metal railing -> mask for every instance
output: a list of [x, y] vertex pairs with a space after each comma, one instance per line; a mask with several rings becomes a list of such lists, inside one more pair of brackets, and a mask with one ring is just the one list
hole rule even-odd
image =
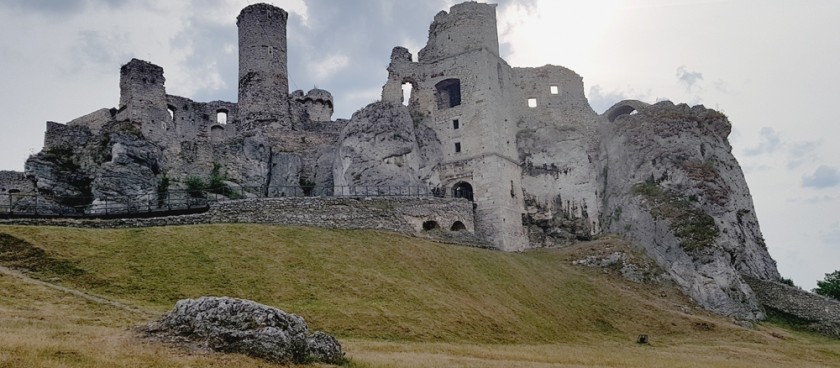
[[76, 217], [109, 218], [163, 216], [201, 212], [208, 210], [211, 203], [227, 200], [252, 198], [311, 197], [450, 197], [461, 197], [461, 193], [447, 193], [443, 188], [420, 186], [332, 186], [328, 187], [308, 186], [238, 187], [202, 188], [156, 192], [125, 196], [103, 196], [99, 198], [76, 196], [59, 196], [43, 194], [0, 194], [0, 218], [41, 217]]

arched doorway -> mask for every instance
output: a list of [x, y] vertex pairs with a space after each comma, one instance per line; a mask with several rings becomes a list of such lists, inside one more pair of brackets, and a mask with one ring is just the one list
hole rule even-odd
[[453, 231], [462, 231], [466, 230], [466, 227], [464, 223], [460, 221], [455, 221], [451, 227], [450, 230]]
[[464, 198], [470, 201], [474, 201], [473, 188], [468, 182], [457, 182], [453, 187], [452, 192], [453, 197], [458, 198]]

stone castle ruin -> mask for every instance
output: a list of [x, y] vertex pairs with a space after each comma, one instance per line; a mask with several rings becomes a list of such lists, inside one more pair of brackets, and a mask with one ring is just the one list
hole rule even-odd
[[[25, 172], [0, 174], [0, 194], [8, 197], [7, 212], [38, 206], [42, 214], [75, 211], [95, 214], [99, 206], [131, 197], [150, 208], [195, 189], [196, 177], [223, 187], [208, 189], [232, 200], [246, 198], [250, 206], [259, 204], [259, 198], [357, 196], [456, 197], [474, 209], [453, 226], [498, 249], [508, 251], [563, 245], [607, 233], [618, 233], [640, 245], [696, 301], [710, 310], [742, 319], [763, 318], [763, 310], [745, 278], [773, 281], [781, 279], [763, 241], [747, 185], [727, 139], [732, 127], [724, 114], [698, 106], [622, 101], [601, 115], [594, 112], [586, 99], [581, 75], [561, 66], [514, 68], [500, 57], [495, 5], [466, 1], [436, 15], [430, 27], [428, 41], [416, 58], [404, 47], [393, 48], [381, 100], [359, 110], [348, 120], [332, 120], [333, 96], [326, 90], [288, 92], [286, 11], [264, 3], [248, 6], [239, 13], [239, 102], [199, 102], [166, 93], [163, 68], [135, 58], [120, 68], [120, 106], [102, 109], [64, 124], [48, 122], [43, 151], [27, 159]], [[40, 194], [35, 205], [29, 197], [14, 199], [11, 191]], [[411, 84], [411, 97], [404, 102], [403, 84]]]

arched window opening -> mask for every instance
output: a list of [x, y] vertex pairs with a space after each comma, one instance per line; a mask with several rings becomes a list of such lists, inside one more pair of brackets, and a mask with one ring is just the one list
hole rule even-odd
[[461, 87], [459, 79], [451, 78], [439, 82], [435, 85], [437, 92], [437, 99], [438, 109], [445, 109], [461, 105]]
[[228, 116], [228, 111], [223, 109], [219, 109], [221, 110], [217, 110], [217, 113], [216, 120], [219, 125], [225, 125], [227, 124]]
[[453, 197], [458, 198], [462, 198], [466, 199], [470, 201], [474, 201], [473, 189], [470, 183], [464, 182], [459, 182], [453, 186]]
[[438, 229], [440, 228], [439, 224], [436, 221], [430, 220], [423, 222], [422, 226], [424, 231], [429, 231], [433, 230]]
[[410, 82], [406, 82], [402, 84], [402, 93], [403, 91], [402, 99], [403, 105], [408, 106], [410, 102], [411, 96], [413, 90], [413, 86]]
[[460, 221], [455, 221], [451, 227], [450, 230], [453, 231], [462, 231], [466, 230], [466, 227], [464, 223]]
[[167, 109], [171, 119], [174, 120], [174, 116], [175, 112], [176, 109], [172, 106], [171, 105], [167, 107], [169, 108]]

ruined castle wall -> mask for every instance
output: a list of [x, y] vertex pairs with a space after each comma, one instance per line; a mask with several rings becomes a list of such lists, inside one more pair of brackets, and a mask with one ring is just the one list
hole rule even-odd
[[291, 125], [288, 82], [286, 26], [288, 15], [284, 10], [267, 4], [254, 4], [243, 9], [237, 19], [237, 24], [239, 31], [239, 96], [240, 118], [243, 123], [242, 131], [246, 131], [267, 126], [290, 129]]
[[24, 172], [8, 171], [0, 171], [0, 215], [10, 212], [13, 207], [21, 200], [25, 198], [23, 195], [35, 193], [36, 189], [32, 181], [27, 179]]
[[[163, 226], [217, 223], [250, 223], [292, 225], [345, 229], [376, 229], [442, 240], [455, 240], [487, 246], [472, 235], [474, 227], [471, 203], [462, 199], [440, 198], [351, 198], [310, 197], [306, 198], [285, 198], [251, 199], [214, 203], [208, 212], [199, 214], [165, 217], [102, 220], [96, 219], [0, 219], [0, 224], [43, 225], [108, 228]], [[423, 223], [434, 221], [440, 228], [430, 231], [424, 230]], [[451, 230], [457, 221], [464, 226], [464, 230]]]
[[32, 182], [26, 178], [24, 172], [10, 171], [0, 171], [0, 195], [4, 195], [17, 193], [21, 193], [25, 194], [34, 192], [35, 188]]
[[571, 70], [558, 66], [546, 66], [538, 68], [513, 68], [516, 108], [521, 117], [517, 137], [518, 156], [523, 165], [522, 179], [525, 190], [527, 210], [532, 219], [539, 221], [550, 219], [558, 229], [552, 229], [547, 232], [563, 235], [552, 237], [532, 237], [531, 242], [547, 246], [573, 241], [599, 232], [600, 201], [598, 196], [597, 171], [594, 164], [598, 159], [598, 117], [590, 107], [585, 97], [582, 78]]
[[68, 126], [83, 126], [88, 128], [93, 134], [97, 134], [102, 128], [106, 124], [115, 120], [117, 109], [110, 109], [104, 108], [91, 113], [75, 119], [67, 123]]
[[794, 316], [800, 320], [804, 327], [840, 339], [840, 301], [812, 293], [774, 281], [763, 280], [755, 278], [745, 277], [746, 280], [763, 306], [773, 312]]
[[187, 98], [167, 94], [167, 105], [173, 117], [173, 123], [168, 128], [169, 134], [179, 141], [220, 142], [236, 136], [238, 121], [238, 105], [232, 102], [216, 101], [204, 103], [193, 101]]
[[82, 126], [71, 126], [54, 122], [47, 122], [44, 143], [44, 150], [49, 150], [61, 147], [72, 148], [82, 147], [86, 145], [93, 135], [88, 127]]

